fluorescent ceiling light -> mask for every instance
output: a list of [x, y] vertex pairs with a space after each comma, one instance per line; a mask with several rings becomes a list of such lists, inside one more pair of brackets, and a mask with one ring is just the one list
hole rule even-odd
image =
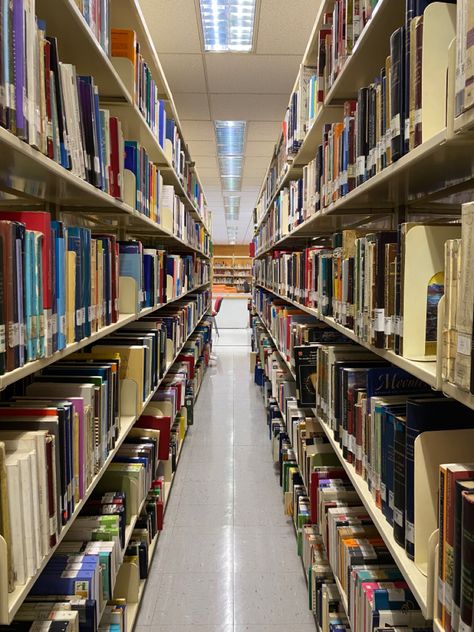
[[219, 121], [221, 120], [215, 122], [215, 129], [217, 149], [219, 155], [225, 155], [229, 156], [234, 155], [243, 155], [246, 124], [246, 121]]
[[250, 52], [252, 48], [256, 0], [200, 0], [201, 17], [205, 48], [209, 52]]

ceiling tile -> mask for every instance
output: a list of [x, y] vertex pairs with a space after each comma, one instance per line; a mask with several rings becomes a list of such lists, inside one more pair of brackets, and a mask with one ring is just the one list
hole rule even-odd
[[202, 140], [193, 140], [188, 142], [190, 152], [192, 157], [198, 162], [197, 159], [200, 156], [217, 156], [217, 149], [215, 139], [214, 137], [212, 140], [200, 141]]
[[181, 124], [186, 141], [186, 142], [193, 141], [205, 141], [214, 140], [215, 136], [213, 122], [208, 121], [181, 120]]
[[281, 132], [282, 126], [281, 121], [258, 121], [260, 122], [249, 121], [247, 128], [247, 141], [270, 141], [275, 144]]
[[207, 94], [195, 93], [177, 93], [173, 94], [174, 100], [180, 120], [184, 119], [203, 120], [210, 120], [210, 114]]
[[140, 0], [140, 4], [158, 53], [201, 53], [200, 27], [193, 0]]
[[207, 93], [206, 81], [204, 73], [203, 58], [201, 54], [168, 54], [160, 53], [159, 57], [162, 64], [165, 75], [169, 83], [172, 94], [179, 92], [184, 92]]
[[[214, 93], [281, 94], [282, 93], [289, 94], [293, 86], [301, 60], [301, 56], [289, 56], [285, 55], [273, 56], [220, 54], [205, 54], [205, 61], [209, 92]], [[250, 66], [252, 71], [248, 72]]]
[[274, 146], [274, 142], [268, 141], [250, 141], [248, 139], [245, 148], [245, 157], [264, 157], [267, 162], [269, 162], [271, 158], [273, 152]]
[[193, 151], [191, 154], [192, 155], [199, 173], [204, 169], [211, 168], [216, 170], [218, 166], [217, 164], [217, 160], [215, 156], [196, 156]]
[[210, 94], [211, 112], [213, 119], [224, 120], [282, 121], [287, 106], [289, 97], [287, 93], [278, 95], [244, 94]]
[[321, 0], [290, 0], [262, 0], [260, 9], [259, 22], [257, 28], [257, 42], [256, 53], [261, 54], [297, 54], [302, 58], [315, 20], [321, 4]]

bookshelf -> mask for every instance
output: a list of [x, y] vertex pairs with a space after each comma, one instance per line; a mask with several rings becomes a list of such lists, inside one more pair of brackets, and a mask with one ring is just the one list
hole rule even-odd
[[[373, 498], [367, 487], [367, 483], [360, 476], [356, 474], [354, 468], [343, 458], [341, 449], [338, 442], [334, 438], [331, 429], [318, 417], [317, 412], [313, 409], [313, 413], [323, 429], [332, 447], [337, 455], [353, 486], [356, 490], [371, 519], [376, 526], [385, 543], [418, 601], [424, 617], [430, 620], [433, 606], [433, 595], [434, 585], [430, 578], [417, 567], [414, 562], [407, 557], [405, 550], [394, 539], [392, 529], [381, 512], [376, 506]], [[280, 349], [270, 329], [259, 314], [259, 320], [272, 340], [275, 348], [289, 373], [294, 380], [296, 379], [295, 370]], [[347, 597], [344, 592], [340, 590], [342, 598], [347, 601]], [[286, 424], [284, 412], [279, 409]]]
[[[336, 143], [331, 145], [336, 123], [344, 124], [346, 101], [357, 101], [359, 89], [373, 84], [377, 87], [390, 50], [390, 39], [393, 32], [405, 23], [405, 2], [378, 1], [351, 51], [337, 60], [335, 73], [330, 79], [325, 74], [323, 95], [318, 97], [312, 117], [307, 110], [302, 133], [300, 123], [292, 121], [294, 103], [293, 96], [310, 101], [310, 83], [306, 84], [305, 97], [300, 94], [303, 71], [310, 67], [319, 87], [318, 66], [320, 31], [331, 26], [324, 23], [337, 4], [334, 0], [323, 0], [294, 85], [281, 135], [277, 139], [273, 156], [257, 198], [254, 213], [256, 263], [254, 281], [256, 298], [260, 288], [288, 307], [293, 306], [316, 319], [438, 391], [474, 410], [474, 395], [447, 381], [443, 372], [443, 340], [444, 298], [438, 308], [437, 354], [422, 360], [408, 359], [388, 348], [380, 348], [367, 342], [322, 309], [311, 307], [313, 299], [298, 298], [298, 289], [273, 262], [289, 252], [301, 252], [302, 260], [311, 247], [322, 244], [330, 250], [339, 248], [339, 241], [331, 242], [332, 234], [348, 229], [364, 229], [368, 232], [396, 230], [404, 221], [459, 224], [462, 205], [472, 201], [474, 193], [474, 173], [470, 157], [474, 148], [474, 106], [455, 116], [456, 93], [455, 78], [459, 67], [456, 60], [456, 10], [446, 5], [431, 6], [423, 16], [423, 77], [419, 88], [425, 96], [417, 117], [423, 121], [423, 136], [420, 143], [393, 161], [377, 163], [373, 173], [367, 174], [349, 190], [343, 190], [344, 169], [352, 168], [346, 163], [333, 164], [324, 152], [336, 151]], [[427, 546], [428, 563], [414, 563], [396, 542], [391, 527], [377, 506], [366, 482], [344, 458], [342, 450], [331, 429], [313, 410], [349, 479], [413, 593], [426, 620], [434, 619], [434, 628], [439, 632], [444, 629], [436, 618], [438, 575], [435, 562], [439, 535], [436, 530], [432, 533]], [[279, 344], [271, 327], [257, 314], [280, 356], [283, 369], [296, 380], [295, 366]], [[426, 94], [438, 85], [443, 113], [430, 108]], [[444, 24], [447, 36], [436, 49], [429, 38], [441, 31]], [[384, 155], [384, 139], [378, 140], [374, 161]], [[329, 272], [329, 283], [343, 283], [342, 278]], [[301, 183], [303, 192], [300, 199], [293, 201]], [[285, 159], [281, 160], [282, 147], [286, 142]], [[322, 290], [305, 284], [306, 290]], [[320, 169], [314, 177], [310, 169]], [[311, 177], [320, 178], [315, 184]]]
[[[213, 265], [213, 286], [226, 286], [232, 291], [243, 292], [242, 285], [245, 280], [251, 285], [252, 278], [252, 258], [241, 255], [219, 255], [218, 250], [214, 252]], [[220, 247], [216, 246], [217, 250]]]
[[[148, 123], [136, 101], [133, 64], [113, 57], [103, 48], [82, 14], [75, 0], [36, 0], [34, 4], [37, 17], [46, 23], [46, 36], [57, 38], [60, 63], [74, 64], [78, 75], [92, 76], [98, 91], [100, 107], [119, 119], [124, 140], [137, 141], [146, 152], [149, 161], [159, 169], [163, 185], [173, 185], [175, 195], [184, 209], [185, 227], [180, 229], [172, 214], [171, 227], [164, 224], [162, 216], [158, 222], [134, 207], [135, 185], [125, 169], [120, 174], [123, 178], [120, 198], [113, 196], [82, 178], [4, 128], [0, 128], [0, 190], [3, 194], [0, 203], [1, 210], [47, 210], [54, 220], [62, 221], [66, 227], [81, 226], [100, 232], [112, 233], [120, 239], [140, 239], [173, 254], [181, 253], [194, 255], [208, 263], [212, 257], [211, 217], [198, 175], [187, 146], [171, 92], [137, 0], [113, 0], [110, 4], [110, 27], [133, 29], [159, 92], [168, 120], [173, 119], [181, 153], [173, 155], [166, 143], [160, 144], [157, 134]], [[0, 535], [0, 623], [10, 625], [33, 585], [78, 516], [127, 437], [131, 429], [169, 373], [172, 366], [208, 312], [209, 305], [204, 305], [195, 326], [167, 366], [163, 376], [134, 415], [121, 415], [120, 431], [114, 447], [92, 480], [69, 520], [60, 531], [56, 545], [44, 556], [38, 569], [25, 583], [15, 585], [13, 592], [8, 592], [7, 561], [7, 544]], [[0, 376], [0, 391], [64, 358], [139, 320], [192, 295], [204, 292], [211, 285], [209, 281], [198, 285], [163, 303], [144, 309], [137, 313], [121, 313], [117, 321], [47, 357], [32, 361]], [[128, 629], [132, 630], [145, 584], [144, 580], [140, 584], [139, 601], [129, 606]], [[175, 474], [171, 474], [165, 482], [165, 509]], [[126, 544], [130, 541], [138, 513], [126, 528]], [[157, 535], [149, 547], [149, 559], [151, 563], [158, 539]]]
[[112, 461], [133, 426], [155, 394], [187, 342], [207, 314], [207, 310], [202, 314], [197, 323], [178, 351], [173, 359], [168, 365], [166, 371], [157, 386], [142, 405], [140, 414], [122, 417], [120, 423], [120, 434], [117, 440], [115, 448], [109, 454], [106, 461], [92, 481], [83, 498], [74, 510], [72, 517], [60, 532], [57, 543], [44, 558], [40, 567], [35, 575], [29, 578], [25, 584], [17, 585], [12, 593], [8, 593], [7, 568], [6, 558], [7, 550], [5, 541], [0, 535], [0, 621], [10, 624], [34, 583], [53, 555], [59, 544], [64, 538], [67, 532], [81, 511], [89, 497]]

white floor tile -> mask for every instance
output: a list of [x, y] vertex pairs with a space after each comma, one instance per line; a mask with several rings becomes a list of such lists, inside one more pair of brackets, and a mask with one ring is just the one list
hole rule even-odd
[[281, 489], [273, 462], [264, 408], [260, 391], [253, 383], [253, 375], [249, 370], [249, 346], [250, 334], [248, 330], [221, 330], [221, 337], [214, 340], [215, 364], [207, 372], [195, 410], [195, 424], [189, 430], [179, 464], [165, 518], [165, 530], [161, 536], [134, 632], [309, 632], [316, 629], [307, 605], [307, 588], [297, 551], [292, 519], [284, 515]]

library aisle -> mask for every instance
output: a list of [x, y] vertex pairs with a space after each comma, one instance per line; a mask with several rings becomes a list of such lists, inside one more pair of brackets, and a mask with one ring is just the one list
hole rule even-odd
[[136, 632], [211, 632], [261, 632], [290, 629], [294, 632], [314, 632], [314, 621], [307, 605], [307, 589], [296, 549], [296, 541], [291, 521], [284, 516], [281, 492], [273, 467], [262, 399], [249, 370], [249, 347], [239, 346], [248, 335], [247, 330], [235, 330], [235, 346], [214, 345], [218, 363], [207, 371], [195, 411], [195, 425], [189, 428], [165, 517], [165, 526], [151, 569], [136, 627]]

